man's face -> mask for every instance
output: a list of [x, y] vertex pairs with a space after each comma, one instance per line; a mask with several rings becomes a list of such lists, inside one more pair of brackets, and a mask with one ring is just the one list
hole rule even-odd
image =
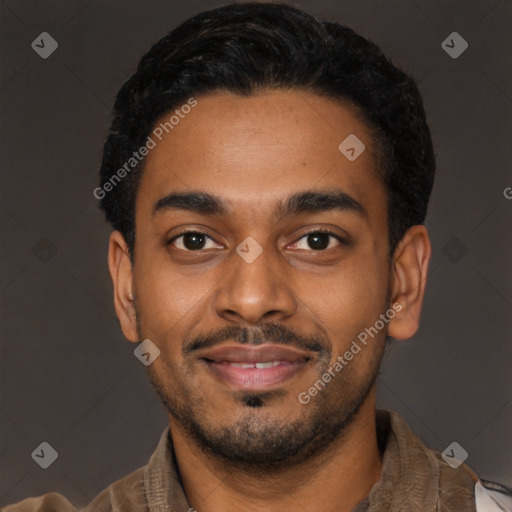
[[[368, 341], [339, 371], [335, 365], [362, 331], [372, 326], [389, 307], [390, 269], [385, 188], [376, 175], [376, 162], [369, 130], [350, 106], [301, 91], [271, 91], [246, 99], [227, 93], [197, 97], [198, 104], [148, 154], [136, 201], [136, 228], [133, 278], [140, 340], [149, 338], [162, 352], [148, 369], [153, 383], [169, 411], [171, 423], [186, 432], [205, 449], [239, 463], [268, 464], [297, 460], [322, 449], [348, 425], [372, 388], [385, 346], [386, 327]], [[352, 162], [337, 147], [353, 133], [367, 148]], [[305, 404], [304, 394], [330, 369], [333, 377]]]

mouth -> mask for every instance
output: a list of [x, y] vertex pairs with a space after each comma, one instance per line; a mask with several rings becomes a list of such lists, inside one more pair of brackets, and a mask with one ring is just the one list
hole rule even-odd
[[266, 390], [284, 384], [301, 371], [311, 359], [311, 354], [294, 348], [275, 345], [245, 346], [221, 346], [206, 351], [199, 357], [215, 377], [223, 383], [235, 389], [252, 390]]

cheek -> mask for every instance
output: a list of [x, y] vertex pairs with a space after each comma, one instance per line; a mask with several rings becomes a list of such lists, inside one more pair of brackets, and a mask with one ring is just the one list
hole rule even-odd
[[355, 255], [331, 272], [321, 276], [298, 278], [296, 282], [301, 284], [297, 288], [297, 294], [312, 313], [321, 321], [331, 328], [331, 333], [351, 332], [355, 327], [364, 328], [369, 320], [373, 324], [386, 307], [386, 302], [388, 286], [388, 270], [382, 260], [369, 253], [368, 256], [362, 255]]
[[158, 340], [181, 339], [186, 331], [186, 326], [197, 317], [198, 311], [203, 307], [210, 287], [205, 276], [198, 276], [193, 278], [180, 276], [177, 272], [173, 271], [169, 262], [159, 261], [155, 258], [146, 260], [142, 257], [136, 261], [134, 276], [134, 283], [140, 327], [144, 336]]

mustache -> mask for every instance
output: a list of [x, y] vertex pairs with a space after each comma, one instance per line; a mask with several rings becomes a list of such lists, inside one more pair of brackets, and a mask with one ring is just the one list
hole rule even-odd
[[268, 323], [257, 327], [251, 328], [239, 326], [228, 326], [204, 335], [199, 335], [185, 341], [183, 345], [183, 354], [188, 355], [198, 350], [212, 347], [225, 341], [232, 340], [241, 344], [249, 344], [258, 345], [266, 343], [271, 343], [285, 345], [289, 345], [309, 351], [316, 352], [331, 352], [331, 346], [327, 338], [319, 336], [308, 336], [302, 335], [287, 327], [278, 324]]

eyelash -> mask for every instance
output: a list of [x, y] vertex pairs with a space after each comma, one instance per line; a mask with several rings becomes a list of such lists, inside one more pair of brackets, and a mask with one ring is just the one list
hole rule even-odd
[[[344, 246], [348, 245], [348, 240], [344, 239], [338, 234], [334, 232], [327, 229], [314, 229], [305, 233], [298, 239], [292, 244], [297, 244], [301, 240], [311, 235], [316, 234], [322, 234], [327, 235], [337, 240], [339, 244]], [[323, 249], [315, 251], [314, 249], [310, 249], [311, 252], [324, 252], [329, 249]]]
[[[334, 238], [342, 245], [348, 245], [349, 242], [336, 233], [332, 231], [325, 229], [316, 229], [303, 234], [301, 237], [296, 240], [293, 244], [297, 244], [301, 240], [306, 237], [313, 234], [323, 234], [328, 235]], [[219, 243], [211, 237], [205, 233], [198, 230], [188, 229], [176, 235], [169, 240], [166, 245], [170, 245], [178, 239], [183, 236], [189, 234], [197, 234], [202, 235], [216, 243]], [[185, 249], [178, 249], [191, 253], [204, 251], [204, 249], [199, 249], [196, 251]], [[311, 248], [311, 252], [324, 252], [328, 249], [326, 249], [315, 251]]]

